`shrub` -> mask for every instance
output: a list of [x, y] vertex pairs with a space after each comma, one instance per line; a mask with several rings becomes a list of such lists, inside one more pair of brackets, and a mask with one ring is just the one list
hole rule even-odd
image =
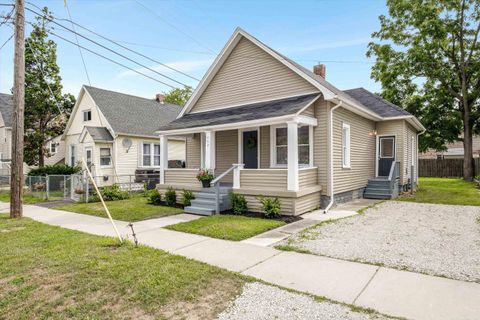
[[121, 188], [116, 184], [115, 184], [110, 187], [104, 187], [102, 191], [101, 192], [104, 200], [107, 201], [121, 200], [128, 199], [130, 196], [128, 192], [128, 191], [121, 190]]
[[230, 193], [230, 197], [232, 206], [232, 210], [234, 214], [239, 215], [245, 214], [248, 210], [247, 202], [244, 195], [234, 193]]
[[266, 197], [262, 196], [257, 197], [257, 198], [260, 202], [262, 205], [264, 213], [266, 218], [274, 218], [279, 216], [281, 211], [281, 203], [279, 199], [275, 197], [275, 198]]
[[55, 165], [47, 165], [39, 168], [33, 169], [27, 174], [30, 176], [36, 176], [57, 175], [68, 175], [75, 174], [81, 172], [81, 167], [77, 166], [71, 166], [63, 164], [57, 164]]
[[148, 190], [146, 193], [146, 197], [148, 198], [148, 202], [151, 204], [156, 205], [160, 205], [161, 203], [161, 195], [157, 189], [151, 189], [153, 190]]
[[165, 204], [169, 206], [172, 206], [176, 204], [176, 192], [172, 187], [168, 187], [167, 191], [166, 191], [164, 196], [165, 198]]
[[185, 190], [184, 188], [183, 193], [183, 205], [186, 207], [191, 205], [191, 200], [195, 199], [193, 192], [189, 190]]

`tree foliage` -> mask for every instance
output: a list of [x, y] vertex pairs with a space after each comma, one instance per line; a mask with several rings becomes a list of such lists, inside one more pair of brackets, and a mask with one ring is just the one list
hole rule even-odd
[[51, 15], [46, 6], [43, 10], [44, 17], [38, 17], [29, 36], [26, 40], [25, 59], [25, 126], [26, 130], [24, 155], [26, 164], [44, 166], [44, 157], [49, 154], [45, 144], [49, 139], [63, 133], [69, 116], [75, 102], [75, 97], [70, 94], [62, 94], [62, 89], [60, 73], [60, 69], [57, 64], [56, 43], [48, 37], [48, 24]]
[[[387, 0], [388, 16], [380, 16], [380, 30], [371, 35], [379, 41], [370, 43], [367, 56], [376, 56], [376, 62], [372, 69], [372, 78], [382, 83], [382, 97], [405, 108], [420, 119], [427, 129], [420, 142], [421, 151], [431, 148], [444, 151], [446, 143], [461, 139], [464, 143], [465, 159], [472, 159], [472, 133], [480, 133], [479, 119], [480, 115], [480, 50], [478, 42], [480, 27], [480, 0]], [[471, 161], [464, 161], [464, 178], [470, 179], [472, 175]]]
[[165, 98], [165, 102], [179, 105], [183, 107], [191, 96], [193, 92], [193, 91], [192, 87], [188, 86], [186, 86], [182, 88], [175, 88], [165, 93], [164, 92]]

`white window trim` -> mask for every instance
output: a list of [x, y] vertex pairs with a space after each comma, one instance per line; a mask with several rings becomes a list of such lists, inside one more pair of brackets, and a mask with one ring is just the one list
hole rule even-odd
[[[346, 123], [342, 123], [342, 134], [341, 138], [342, 156], [342, 168], [347, 169], [351, 169], [351, 129], [350, 125]], [[344, 137], [344, 132], [346, 128], [348, 131], [348, 135], [345, 140], [345, 147], [343, 143]]]
[[94, 165], [94, 163], [93, 148], [91, 147], [86, 147], [84, 148], [85, 154], [85, 161], [88, 165], [88, 162], [87, 151], [90, 151], [91, 153], [91, 164]]
[[[58, 149], [57, 150], [58, 144], [56, 142], [52, 141], [50, 141], [49, 152], [53, 155], [57, 153]], [[55, 151], [52, 151], [52, 145], [56, 146], [55, 147]]]
[[[82, 117], [83, 122], [88, 122], [92, 120], [92, 110], [90, 109], [86, 109], [88, 110], [83, 110], [82, 112], [82, 116], [83, 118]], [[85, 120], [85, 113], [88, 113], [86, 112], [90, 112], [90, 120]]]
[[[155, 147], [153, 146], [158, 145], [160, 149], [161, 148], [160, 144], [157, 142], [146, 141], [142, 141], [141, 146], [141, 156], [140, 160], [141, 162], [139, 167], [144, 168], [160, 168], [160, 163], [159, 165], [155, 165]], [[144, 144], [150, 144], [150, 161], [151, 165], [144, 165], [143, 161], [144, 155]], [[159, 156], [161, 157], [161, 149], [160, 152]], [[167, 142], [168, 144], [168, 139]]]
[[[276, 128], [287, 128], [287, 124], [282, 124], [280, 125], [271, 125], [270, 128], [270, 168], [287, 168], [288, 164], [277, 164], [276, 161]], [[313, 158], [314, 160], [313, 154], [314, 150], [313, 149], [313, 126], [309, 124], [309, 164], [299, 164], [299, 168], [309, 168], [313, 167]], [[288, 142], [287, 144], [287, 151], [288, 149]]]
[[261, 161], [260, 157], [261, 153], [260, 151], [261, 147], [260, 128], [261, 127], [251, 127], [249, 128], [244, 128], [238, 129], [238, 162], [239, 164], [243, 164], [243, 132], [248, 131], [257, 131], [257, 168], [258, 170], [261, 166]]
[[[113, 164], [113, 152], [112, 147], [109, 146], [105, 147], [101, 146], [103, 147], [99, 147], [99, 159], [98, 157], [99, 163], [101, 168], [112, 168]], [[102, 165], [101, 162], [101, 157], [102, 159], [101, 153], [101, 149], [107, 149], [107, 147], [110, 151], [110, 164], [108, 165]], [[92, 152], [92, 164], [93, 162], [93, 150]]]

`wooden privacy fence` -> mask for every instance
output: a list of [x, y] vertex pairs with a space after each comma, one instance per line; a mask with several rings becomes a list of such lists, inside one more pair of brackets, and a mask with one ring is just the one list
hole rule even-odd
[[[463, 159], [419, 159], [419, 176], [424, 177], [463, 177]], [[480, 158], [474, 158], [473, 163], [474, 175], [480, 175]]]

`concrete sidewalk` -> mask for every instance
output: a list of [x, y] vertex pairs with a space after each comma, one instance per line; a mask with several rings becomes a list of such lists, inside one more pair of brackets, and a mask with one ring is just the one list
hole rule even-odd
[[[270, 247], [262, 247], [246, 243], [221, 240], [163, 229], [161, 226], [197, 218], [189, 215], [180, 215], [163, 218], [134, 223], [139, 242], [146, 245], [260, 279], [270, 283], [338, 301], [374, 309], [384, 314], [415, 319], [478, 319], [480, 314], [480, 284], [453, 280], [364, 264], [305, 254], [279, 251]], [[99, 235], [113, 236], [114, 233], [108, 219], [32, 206], [24, 206], [24, 215], [38, 221], [54, 225]], [[127, 223], [118, 221], [118, 227], [125, 236], [128, 232]], [[4, 212], [9, 210], [2, 204], [0, 210]]]

